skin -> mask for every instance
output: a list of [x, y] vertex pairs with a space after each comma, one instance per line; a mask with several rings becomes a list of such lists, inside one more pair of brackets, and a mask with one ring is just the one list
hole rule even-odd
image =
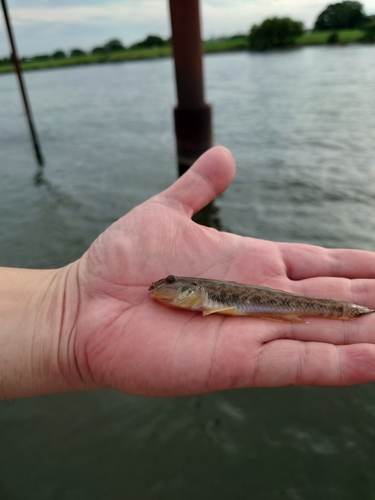
[[278, 243], [233, 235], [195, 224], [190, 217], [230, 186], [235, 173], [235, 164], [230, 152], [217, 146], [203, 155], [187, 173], [166, 190], [137, 207], [107, 229], [79, 260], [61, 269], [49, 271], [9, 269], [0, 269], [0, 394], [4, 399], [54, 392], [112, 387], [128, 393], [151, 396], [185, 395], [241, 387], [298, 385], [347, 385], [375, 381], [375, 315], [365, 315], [354, 321], [330, 321], [314, 318], [304, 325], [273, 322], [256, 318], [228, 317], [214, 314], [203, 318], [201, 314], [163, 307], [151, 298], [148, 289], [152, 282], [171, 274], [255, 283], [304, 295], [336, 297], [349, 302], [375, 308], [375, 254], [363, 251], [326, 249], [309, 245]]

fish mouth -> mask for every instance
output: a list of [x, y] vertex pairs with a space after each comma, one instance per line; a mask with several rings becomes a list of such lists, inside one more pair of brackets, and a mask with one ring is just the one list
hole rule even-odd
[[152, 282], [151, 286], [147, 289], [151, 292], [151, 297], [152, 297], [160, 302], [167, 304], [171, 303], [174, 299], [178, 293], [178, 289], [172, 288], [165, 285], [165, 283], [156, 282]]
[[166, 285], [166, 281], [165, 279], [161, 279], [155, 282], [152, 282], [151, 286], [147, 289], [150, 291], [154, 290], [159, 291], [162, 286], [162, 285]]

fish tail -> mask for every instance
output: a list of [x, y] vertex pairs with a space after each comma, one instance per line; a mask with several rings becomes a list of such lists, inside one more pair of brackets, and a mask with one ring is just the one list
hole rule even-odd
[[342, 316], [338, 319], [348, 320], [357, 318], [365, 314], [367, 314], [375, 312], [373, 309], [367, 308], [368, 307], [348, 303], [344, 305], [343, 312]]

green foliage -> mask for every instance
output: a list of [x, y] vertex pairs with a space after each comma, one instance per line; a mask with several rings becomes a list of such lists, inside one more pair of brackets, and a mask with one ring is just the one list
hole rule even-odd
[[57, 59], [61, 59], [66, 57], [66, 55], [64, 51], [60, 50], [57, 51], [52, 54], [52, 58]]
[[130, 47], [131, 49], [138, 48], [145, 48], [160, 47], [165, 46], [167, 45], [167, 41], [158, 36], [154, 35], [149, 35], [144, 40], [134, 44]]
[[309, 33], [305, 33], [300, 37], [297, 38], [297, 44], [301, 46], [310, 45], [316, 45], [327, 44], [330, 37], [333, 33], [338, 33], [338, 38], [340, 43], [355, 43], [360, 41], [363, 36], [363, 31], [356, 29], [351, 30], [325, 31], [313, 31]]
[[8, 65], [12, 64], [12, 62], [11, 58], [3, 58], [1, 59], [0, 60], [0, 65]]
[[315, 23], [314, 30], [323, 31], [321, 30], [342, 29], [351, 29], [363, 26], [366, 20], [366, 16], [363, 10], [363, 6], [360, 2], [354, 1], [342, 1], [344, 2], [329, 5], [318, 17]]
[[114, 39], [110, 40], [105, 44], [103, 48], [105, 52], [111, 52], [122, 51], [126, 50], [122, 43], [119, 39]]
[[41, 55], [37, 55], [30, 58], [31, 60], [36, 61], [45, 61], [50, 59], [52, 57], [48, 54], [43, 54]]
[[76, 48], [75, 48], [71, 50], [70, 55], [72, 57], [78, 57], [85, 56], [86, 54], [85, 52], [80, 49]]
[[105, 50], [103, 47], [96, 47], [92, 49], [91, 54], [94, 55], [104, 55], [106, 51]]
[[334, 44], [338, 43], [339, 39], [338, 34], [337, 32], [333, 32], [328, 36], [327, 43], [330, 44]]
[[288, 17], [284, 18], [275, 18], [266, 19], [261, 25], [254, 25], [251, 29], [248, 39], [250, 49], [259, 51], [290, 46], [296, 44], [296, 38], [303, 34], [303, 24], [298, 21], [294, 21]]
[[[90, 53], [81, 55], [76, 57], [54, 58], [50, 55], [41, 55], [30, 58], [22, 58], [21, 63], [22, 67], [25, 71], [90, 64], [147, 59], [163, 57], [171, 57], [172, 53], [170, 44], [167, 40], [165, 46], [157, 47], [142, 48], [110, 52], [106, 52], [104, 47], [97, 47]], [[245, 35], [235, 35], [231, 37], [210, 40], [203, 43], [204, 52], [218, 52], [244, 50], [248, 47], [248, 37]], [[337, 31], [338, 39], [340, 43], [351, 43], [363, 41], [371, 42], [375, 28], [370, 26], [375, 25], [375, 17], [373, 20], [369, 15], [368, 20], [373, 22], [361, 29], [341, 30]], [[314, 31], [309, 33], [305, 32], [298, 36], [295, 41], [298, 46], [315, 45], [327, 44], [332, 36], [336, 31]], [[10, 57], [0, 59], [0, 74], [14, 72], [14, 67]], [[371, 38], [364, 38], [364, 32], [370, 34]]]
[[361, 41], [369, 43], [375, 43], [375, 18], [374, 21], [366, 25], [362, 28], [363, 33], [364, 31], [364, 35], [361, 39]]
[[204, 52], [208, 53], [232, 51], [245, 50], [248, 48], [248, 37], [245, 35], [236, 35], [232, 37], [223, 38], [205, 41], [203, 45]]

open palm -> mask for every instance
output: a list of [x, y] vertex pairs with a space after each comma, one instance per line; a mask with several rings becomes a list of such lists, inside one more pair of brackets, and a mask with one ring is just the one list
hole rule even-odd
[[263, 285], [303, 294], [338, 298], [375, 308], [375, 255], [369, 252], [325, 249], [307, 245], [274, 243], [216, 231], [193, 223], [190, 217], [230, 185], [235, 173], [234, 159], [226, 149], [217, 147], [204, 154], [189, 171], [165, 191], [137, 207], [110, 227], [96, 240], [77, 265], [77, 283], [80, 299], [75, 331], [75, 358], [80, 373], [89, 385], [114, 387], [128, 393], [159, 396], [192, 394], [236, 387], [298, 385], [333, 385], [358, 383], [375, 380], [375, 316], [371, 315], [347, 322], [312, 318], [306, 325], [273, 322], [261, 319], [211, 315], [205, 318], [199, 313], [166, 308], [150, 298], [148, 288], [151, 283], [170, 274], [230, 280]]

